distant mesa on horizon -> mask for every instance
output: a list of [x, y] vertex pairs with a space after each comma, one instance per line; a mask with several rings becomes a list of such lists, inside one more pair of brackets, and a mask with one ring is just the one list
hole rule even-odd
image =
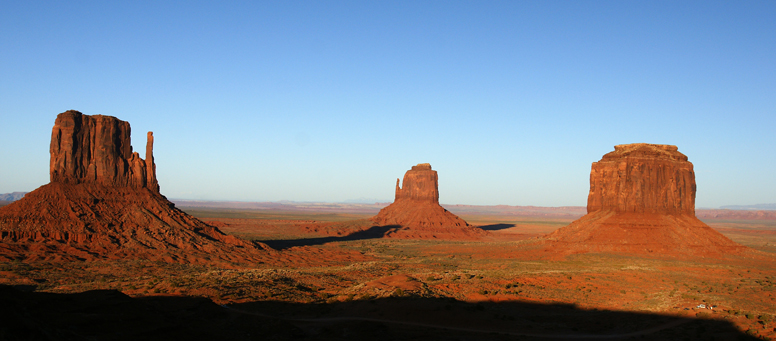
[[555, 250], [565, 253], [594, 252], [614, 252], [648, 254], [659, 256], [691, 255], [704, 257], [711, 256], [715, 257], [742, 251], [746, 248], [732, 241], [699, 220], [695, 214], [696, 185], [693, 166], [685, 155], [679, 152], [677, 146], [641, 143], [615, 145], [615, 150], [604, 155], [601, 160], [592, 164], [587, 210], [588, 214], [570, 224], [545, 236]]
[[8, 193], [0, 194], [0, 201], [15, 201], [20, 199], [30, 192], [11, 192], [13, 193]]
[[731, 205], [721, 206], [720, 209], [737, 210], [746, 210], [750, 211], [763, 210], [776, 210], [776, 203], [769, 204], [765, 204], [745, 205]]
[[437, 171], [431, 169], [431, 165], [427, 163], [422, 163], [414, 166], [406, 172], [402, 182], [397, 178], [395, 190], [395, 199], [393, 203], [384, 208], [375, 216], [370, 219], [375, 223], [382, 226], [400, 226], [401, 228], [387, 233], [385, 237], [398, 238], [405, 238], [476, 239], [488, 234], [484, 230], [471, 226], [465, 221], [439, 205], [438, 176]]
[[25, 195], [19, 200], [0, 208], [0, 237], [3, 247], [0, 251], [0, 259], [74, 260], [139, 258], [171, 262], [204, 263], [222, 262], [231, 264], [262, 259], [266, 246], [246, 242], [226, 234], [178, 209], [159, 192], [153, 155], [153, 134], [148, 131], [145, 160], [132, 150], [129, 123], [110, 116], [90, 116], [71, 109], [58, 115], [52, 130], [50, 150], [50, 182]]

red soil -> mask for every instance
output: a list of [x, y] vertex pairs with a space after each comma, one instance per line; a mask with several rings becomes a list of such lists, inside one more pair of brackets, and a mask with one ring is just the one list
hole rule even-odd
[[563, 253], [598, 252], [608, 252], [627, 253], [665, 257], [688, 255], [707, 257], [717, 257], [728, 254], [741, 252], [747, 248], [732, 241], [691, 215], [683, 214], [675, 215], [617, 212], [610, 210], [600, 210], [591, 213], [577, 220], [568, 226], [559, 229], [546, 236], [553, 249]]
[[179, 262], [206, 262], [210, 260], [233, 262], [255, 261], [263, 257], [267, 246], [247, 242], [225, 234], [176, 208], [163, 196], [150, 190], [125, 187], [110, 187], [94, 184], [71, 184], [49, 183], [28, 194], [22, 199], [0, 209], [0, 235], [3, 242], [1, 259], [81, 259], [88, 260], [100, 258], [114, 259], [137, 258]]

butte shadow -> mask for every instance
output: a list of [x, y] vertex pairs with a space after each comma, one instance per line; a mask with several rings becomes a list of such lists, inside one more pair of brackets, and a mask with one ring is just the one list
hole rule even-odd
[[[394, 225], [380, 226], [369, 224], [368, 221], [355, 221], [350, 224], [359, 224], [363, 226], [363, 229], [354, 231], [342, 236], [329, 236], [309, 238], [278, 240], [265, 240], [261, 242], [274, 249], [281, 250], [293, 247], [302, 246], [310, 246], [326, 244], [327, 243], [353, 241], [384, 238], [387, 234], [400, 228], [402, 226]], [[337, 228], [345, 224], [335, 224], [328, 224], [335, 230], [343, 231], [343, 228]]]
[[685, 155], [679, 152], [677, 146], [640, 143], [615, 146], [615, 150], [603, 156], [601, 160], [592, 164], [587, 210], [588, 214], [566, 226], [547, 235], [545, 239], [550, 245], [550, 250], [563, 254], [594, 252], [607, 252], [670, 257], [686, 256], [713, 257], [739, 253], [749, 249], [732, 241], [699, 220], [695, 215], [696, 186], [693, 166]]
[[264, 244], [247, 242], [226, 234], [178, 209], [160, 193], [153, 153], [153, 134], [149, 131], [145, 160], [132, 150], [129, 123], [110, 116], [90, 116], [71, 110], [58, 115], [52, 130], [50, 150], [50, 183], [30, 192], [21, 199], [0, 209], [0, 260], [48, 260], [145, 259], [172, 262], [201, 263], [223, 262], [230, 263], [256, 262], [269, 256], [267, 251], [274, 252]]

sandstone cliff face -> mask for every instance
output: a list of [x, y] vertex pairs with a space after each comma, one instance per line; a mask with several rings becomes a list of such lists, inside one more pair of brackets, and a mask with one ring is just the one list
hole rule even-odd
[[153, 134], [149, 131], [146, 152], [146, 160], [141, 159], [138, 153], [133, 153], [130, 139], [131, 131], [129, 123], [110, 116], [97, 115], [93, 116], [85, 115], [77, 111], [71, 110], [58, 115], [53, 128], [50, 149], [50, 181], [68, 184], [91, 183], [107, 186], [141, 188], [146, 188], [159, 193], [153, 158]]
[[439, 198], [438, 185], [438, 176], [436, 171], [432, 170], [430, 164], [424, 163], [412, 166], [411, 170], [406, 172], [403, 181], [403, 188], [399, 186], [399, 179], [397, 179], [395, 201], [404, 200], [409, 200], [424, 201], [438, 203]]
[[590, 178], [590, 190], [588, 200], [588, 213], [604, 209], [611, 209], [617, 212], [678, 214], [694, 214], [696, 187], [693, 166], [683, 154], [679, 152], [677, 146], [639, 143], [615, 146], [615, 151], [606, 154], [600, 161], [593, 163]]
[[686, 255], [706, 257], [715, 257], [727, 254], [741, 252], [745, 249], [697, 219], [694, 208], [696, 188], [693, 167], [685, 155], [679, 152], [677, 146], [638, 143], [615, 146], [615, 151], [609, 153], [592, 165], [587, 210], [588, 214], [566, 226], [553, 232], [546, 237], [555, 251], [562, 253], [595, 252], [607, 252], [649, 254], [661, 257], [672, 257]]
[[415, 165], [405, 173], [403, 187], [399, 187], [399, 182], [397, 178], [395, 202], [382, 209], [377, 216], [370, 219], [375, 223], [383, 226], [394, 225], [403, 228], [387, 233], [385, 237], [400, 238], [411, 238], [424, 239], [429, 238], [462, 239], [476, 239], [488, 233], [484, 230], [471, 226], [465, 221], [439, 205], [438, 176], [428, 163]]

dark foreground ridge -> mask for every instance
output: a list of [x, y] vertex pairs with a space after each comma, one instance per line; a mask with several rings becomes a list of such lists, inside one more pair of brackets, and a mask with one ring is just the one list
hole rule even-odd
[[261, 301], [221, 306], [206, 298], [172, 296], [130, 297], [116, 290], [97, 290], [74, 294], [59, 294], [22, 291], [10, 286], [0, 286], [0, 316], [3, 322], [0, 326], [0, 335], [13, 340], [168, 340], [172, 339], [275, 340], [487, 340], [620, 339], [656, 340], [677, 339], [758, 340], [739, 331], [729, 321], [641, 313], [598, 310], [583, 310], [569, 304], [541, 304], [522, 302], [492, 302], [470, 303], [450, 299], [411, 297], [397, 297], [357, 300], [347, 302], [308, 304]]

